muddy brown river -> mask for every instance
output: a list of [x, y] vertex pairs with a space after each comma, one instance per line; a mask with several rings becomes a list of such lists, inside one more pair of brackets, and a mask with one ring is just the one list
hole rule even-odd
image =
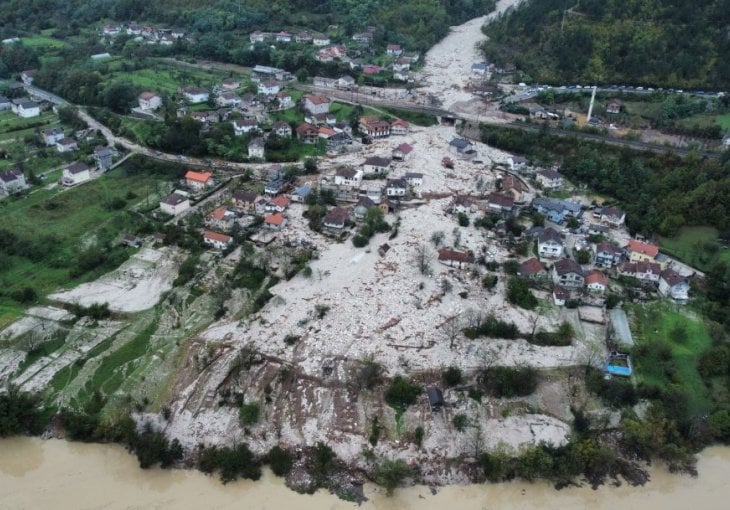
[[[56, 510], [117, 509], [267, 509], [316, 510], [355, 509], [356, 505], [344, 502], [329, 494], [299, 495], [286, 488], [281, 480], [268, 473], [258, 482], [243, 481], [221, 486], [216, 478], [193, 471], [140, 470], [135, 459], [119, 446], [73, 443], [57, 440], [46, 441], [35, 438], [14, 438], [0, 441], [0, 509], [52, 509]], [[400, 490], [391, 498], [387, 498], [379, 488], [369, 485], [364, 491], [369, 500], [361, 509], [439, 509], [460, 510], [473, 509], [570, 510], [574, 509], [647, 510], [730, 509], [730, 448], [713, 447], [700, 455], [698, 478], [671, 475], [660, 469], [653, 469], [651, 482], [646, 487], [603, 487], [595, 491], [588, 488], [574, 488], [557, 491], [547, 484], [514, 483], [444, 487], [434, 496], [428, 488], [420, 486]]]

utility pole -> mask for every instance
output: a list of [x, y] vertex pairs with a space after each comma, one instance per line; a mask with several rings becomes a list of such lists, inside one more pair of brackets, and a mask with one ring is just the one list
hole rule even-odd
[[591, 99], [589, 106], [586, 122], [587, 123], [591, 122], [590, 121], [592, 116], [592, 112], [594, 105], [595, 95], [596, 97], [597, 86], [594, 85], [593, 87]]

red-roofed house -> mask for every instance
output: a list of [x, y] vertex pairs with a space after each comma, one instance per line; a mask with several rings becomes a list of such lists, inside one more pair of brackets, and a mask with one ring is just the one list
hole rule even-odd
[[328, 97], [323, 96], [313, 95], [305, 95], [303, 98], [303, 106], [304, 110], [314, 115], [322, 113], [328, 113], [331, 103]]
[[608, 278], [604, 274], [599, 271], [592, 271], [586, 275], [585, 280], [585, 284], [587, 288], [590, 292], [598, 293], [602, 294], [607, 290], [608, 284]]
[[398, 119], [391, 123], [390, 128], [391, 126], [391, 135], [407, 135], [410, 129], [410, 125], [406, 120]]
[[359, 121], [359, 129], [364, 133], [373, 138], [380, 138], [389, 136], [391, 131], [390, 123], [382, 120], [376, 117], [368, 116], [364, 117], [361, 117]]
[[161, 97], [154, 93], [149, 91], [146, 91], [141, 93], [138, 99], [139, 107], [144, 110], [155, 110], [161, 106], [162, 102]]
[[501, 213], [511, 213], [513, 209], [514, 205], [514, 200], [512, 196], [505, 194], [494, 192], [488, 195], [487, 200], [487, 205], [490, 210]]
[[207, 215], [205, 219], [205, 224], [211, 228], [212, 228], [224, 231], [229, 231], [233, 226], [235, 215], [232, 211], [228, 211], [225, 207], [219, 207]]
[[401, 144], [392, 151], [392, 159], [397, 160], [403, 161], [411, 159], [414, 153], [414, 148], [410, 144], [405, 143]]
[[222, 250], [232, 245], [233, 243], [233, 238], [227, 235], [216, 232], [206, 230], [203, 234], [203, 239], [204, 243], [217, 249]]
[[287, 219], [282, 213], [278, 212], [273, 214], [269, 214], [264, 217], [264, 226], [269, 229], [274, 230], [280, 230], [286, 227]]
[[629, 257], [629, 262], [636, 262], [640, 261], [649, 262], [654, 262], [659, 252], [658, 246], [647, 243], [644, 243], [637, 240], [631, 239], [626, 249]]
[[287, 209], [291, 202], [289, 198], [282, 195], [278, 195], [267, 202], [263, 209], [267, 212], [283, 212]]
[[388, 56], [399, 56], [401, 55], [403, 50], [402, 49], [401, 45], [395, 44], [388, 44], [386, 48], [386, 52]]
[[198, 191], [202, 190], [213, 185], [214, 183], [213, 177], [211, 172], [198, 172], [191, 170], [185, 174], [186, 185], [192, 189]]
[[524, 278], [534, 279], [543, 278], [547, 278], [548, 273], [545, 267], [538, 259], [533, 257], [521, 263], [518, 268], [517, 275]]
[[317, 142], [319, 138], [319, 133], [318, 129], [310, 124], [306, 123], [302, 123], [296, 128], [297, 138], [304, 143], [308, 143], [312, 144]]
[[438, 261], [441, 263], [451, 267], [455, 267], [460, 269], [469, 268], [475, 263], [475, 257], [469, 252], [461, 252], [445, 248], [438, 251]]

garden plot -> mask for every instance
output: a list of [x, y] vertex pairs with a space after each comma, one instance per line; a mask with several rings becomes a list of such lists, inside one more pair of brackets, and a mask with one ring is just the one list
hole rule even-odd
[[49, 297], [58, 301], [89, 306], [96, 303], [108, 303], [111, 310], [123, 312], [136, 312], [148, 309], [157, 304], [163, 294], [172, 288], [172, 283], [176, 277], [182, 255], [180, 251], [170, 248], [155, 249], [143, 248], [117, 269], [93, 282], [82, 284], [71, 290], [53, 294]]

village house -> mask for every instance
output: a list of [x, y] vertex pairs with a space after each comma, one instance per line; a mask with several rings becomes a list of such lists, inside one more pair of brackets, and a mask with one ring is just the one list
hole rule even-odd
[[661, 271], [661, 266], [656, 262], [638, 261], [636, 262], [624, 262], [618, 266], [618, 274], [624, 276], [635, 278], [642, 283], [658, 284], [659, 282]]
[[601, 294], [605, 293], [608, 287], [608, 279], [602, 272], [598, 271], [591, 271], [586, 275], [585, 280], [585, 284], [588, 291], [592, 293]]
[[336, 129], [332, 129], [335, 133], [327, 138], [326, 147], [326, 151], [336, 151], [343, 147], [352, 143], [352, 139], [351, 136], [344, 132], [337, 131]]
[[359, 128], [362, 133], [372, 138], [381, 138], [388, 137], [391, 132], [390, 123], [373, 116], [360, 117], [359, 124]]
[[340, 89], [346, 90], [350, 90], [355, 86], [356, 82], [353, 76], [345, 75], [337, 79], [335, 86]]
[[548, 273], [544, 265], [536, 258], [533, 257], [521, 263], [518, 267], [517, 276], [529, 279], [543, 279], [548, 277]]
[[247, 133], [253, 132], [258, 130], [258, 124], [257, 120], [252, 118], [246, 119], [237, 119], [233, 121], [234, 135], [237, 136], [241, 136]]
[[0, 189], [4, 194], [9, 195], [23, 190], [28, 188], [25, 176], [22, 171], [14, 168], [0, 172]]
[[608, 102], [606, 106], [606, 113], [611, 114], [616, 114], [620, 113], [622, 106], [622, 104], [620, 100], [614, 99]]
[[162, 98], [158, 95], [150, 91], [145, 91], [140, 94], [138, 98], [138, 102], [139, 106], [142, 110], [155, 110], [159, 108], [162, 104]]
[[487, 206], [490, 211], [500, 214], [510, 214], [513, 212], [514, 204], [514, 200], [512, 196], [505, 194], [496, 192], [492, 192], [487, 197]]
[[278, 137], [283, 138], [291, 138], [292, 134], [292, 130], [290, 125], [283, 121], [278, 121], [273, 125], [272, 130], [272, 134]]
[[320, 113], [318, 114], [306, 113], [304, 118], [305, 122], [314, 126], [318, 126], [322, 125], [333, 126], [336, 124], [336, 115], [329, 113]]
[[214, 185], [213, 173], [209, 172], [199, 172], [190, 170], [186, 172], [184, 177], [186, 186], [195, 191], [198, 192]]
[[364, 197], [360, 197], [357, 203], [353, 209], [353, 216], [356, 221], [364, 221], [367, 215], [367, 211], [372, 208], [377, 206], [371, 199], [366, 196], [362, 196]]
[[191, 104], [195, 104], [202, 103], [208, 101], [209, 97], [209, 91], [203, 88], [191, 86], [182, 88], [182, 94], [186, 101]]
[[264, 159], [265, 155], [265, 142], [263, 138], [257, 137], [250, 141], [248, 145], [248, 157], [253, 158]]
[[243, 190], [236, 190], [231, 197], [233, 206], [247, 214], [255, 214], [255, 206], [256, 202], [259, 197], [256, 193]]
[[603, 207], [601, 210], [601, 221], [613, 227], [619, 227], [624, 224], [625, 218], [625, 213], [621, 209], [614, 207]]
[[280, 92], [281, 88], [280, 84], [276, 81], [272, 80], [264, 80], [266, 81], [261, 81], [258, 85], [257, 89], [258, 93], [262, 95], [271, 96], [276, 94]]
[[309, 195], [311, 194], [312, 190], [311, 186], [305, 183], [304, 185], [297, 187], [291, 195], [291, 201], [299, 203], [304, 203]]
[[390, 131], [391, 135], [397, 136], [402, 135], [407, 135], [410, 130], [410, 125], [408, 122], [401, 119], [397, 119], [391, 123], [390, 127]]
[[282, 178], [277, 176], [272, 175], [265, 184], [264, 189], [264, 193], [267, 195], [273, 196], [277, 195], [282, 192], [286, 184]]
[[642, 242], [631, 238], [628, 243], [626, 250], [627, 255], [630, 262], [644, 261], [645, 262], [654, 262], [659, 252], [659, 247], [655, 245]]
[[598, 267], [610, 268], [619, 263], [623, 255], [623, 251], [617, 246], [609, 242], [601, 242], [596, 245], [595, 252], [594, 265]]
[[259, 31], [255, 31], [250, 34], [249, 39], [252, 44], [255, 43], [260, 43], [264, 42], [269, 38], [273, 35], [272, 34]]
[[350, 167], [341, 167], [336, 172], [334, 178], [334, 184], [340, 186], [358, 186], [361, 184], [363, 177], [363, 171], [361, 170]]
[[394, 160], [403, 161], [410, 160], [414, 153], [414, 148], [410, 144], [404, 143], [392, 150], [392, 157]]
[[411, 65], [409, 60], [404, 58], [399, 58], [393, 62], [392, 66], [393, 72], [400, 72], [409, 71]]
[[552, 190], [559, 189], [564, 185], [564, 179], [562, 175], [558, 172], [554, 170], [550, 169], [546, 169], [538, 172], [536, 176], [536, 179], [541, 185], [544, 189]]
[[281, 69], [268, 66], [256, 65], [251, 72], [251, 77], [252, 81], [257, 82], [274, 79], [282, 82], [294, 79], [291, 73]]
[[91, 179], [90, 169], [84, 162], [75, 162], [63, 169], [62, 182], [63, 186], [72, 186], [80, 184]]
[[164, 213], [174, 216], [190, 208], [189, 198], [187, 196], [180, 193], [175, 192], [160, 200], [160, 210]]
[[320, 33], [316, 33], [312, 35], [312, 43], [314, 46], [321, 47], [327, 46], [331, 44], [331, 40], [327, 35]]
[[578, 263], [571, 259], [560, 259], [553, 264], [552, 277], [554, 283], [561, 286], [569, 289], [573, 288], [574, 289], [582, 288], [584, 286], [585, 280], [582, 269]]
[[[254, 94], [249, 92], [241, 96], [241, 108], [250, 108], [258, 104], [257, 96]], [[282, 95], [282, 92], [278, 93]]]
[[413, 81], [410, 71], [406, 70], [394, 70], [393, 73], [393, 78], [396, 80], [407, 82], [409, 81]]
[[42, 138], [46, 146], [51, 146], [56, 145], [57, 142], [65, 138], [64, 130], [58, 127], [57, 127], [55, 128], [48, 129], [41, 131]]
[[564, 248], [561, 235], [557, 231], [549, 227], [543, 230], [538, 236], [538, 253], [540, 257], [551, 258], [559, 258], [563, 256]]
[[400, 198], [406, 196], [408, 189], [408, 185], [404, 179], [389, 179], [386, 184], [385, 192], [387, 197], [392, 198]]
[[399, 56], [401, 55], [403, 51], [401, 46], [397, 44], [388, 44], [386, 48], [386, 54], [391, 57], [395, 56]]
[[226, 232], [232, 229], [235, 219], [235, 214], [224, 207], [218, 207], [207, 215], [205, 219], [205, 225], [210, 228]]
[[36, 70], [26, 70], [21, 72], [20, 77], [23, 84], [28, 85], [32, 85], [36, 72]]
[[108, 171], [112, 168], [113, 164], [113, 159], [115, 152], [111, 147], [105, 146], [96, 146], [94, 150], [93, 156], [96, 163], [96, 167], [98, 172], [104, 172]]
[[102, 31], [103, 35], [110, 36], [114, 36], [118, 35], [121, 31], [121, 27], [119, 25], [111, 24], [107, 24], [103, 26]]
[[212, 231], [206, 230], [203, 234], [203, 243], [218, 250], [223, 250], [227, 248], [233, 244], [233, 237], [220, 233]]
[[282, 32], [277, 33], [275, 37], [276, 41], [279, 42], [292, 42], [293, 36], [289, 33], [285, 31], [280, 31]]
[[552, 295], [554, 304], [557, 306], [564, 306], [567, 300], [571, 299], [571, 295], [569, 291], [563, 287], [556, 285], [553, 289]]
[[384, 175], [390, 172], [391, 168], [392, 160], [388, 158], [377, 156], [370, 156], [364, 160], [363, 165], [364, 173], [369, 175], [373, 174], [378, 175]]
[[527, 166], [528, 162], [526, 158], [519, 156], [510, 156], [508, 159], [508, 164], [511, 171], [519, 171], [523, 169]]
[[348, 209], [340, 207], [334, 207], [324, 216], [322, 223], [323, 227], [332, 230], [338, 231], [344, 228], [350, 216]]
[[216, 99], [216, 104], [221, 107], [231, 108], [235, 108], [241, 106], [242, 100], [235, 92], [231, 91], [222, 91]]
[[353, 34], [352, 39], [355, 42], [366, 45], [372, 43], [373, 33], [371, 32], [364, 32], [360, 33]]
[[672, 269], [665, 269], [660, 274], [659, 285], [658, 289], [660, 294], [680, 302], [686, 302], [689, 298], [689, 285], [681, 275]]
[[35, 117], [40, 115], [40, 105], [37, 103], [27, 98], [22, 98], [18, 99], [13, 99], [11, 109], [17, 115], [22, 118], [30, 118]]
[[516, 177], [511, 174], [505, 173], [499, 179], [499, 183], [502, 193], [510, 195], [513, 199], [515, 203], [522, 203], [524, 199], [524, 194], [529, 190], [525, 184], [517, 177]]
[[78, 144], [76, 140], [72, 138], [65, 137], [56, 142], [56, 150], [60, 153], [72, 152], [79, 149]]
[[610, 230], [607, 226], [591, 223], [588, 227], [588, 234], [592, 236], [607, 236]]
[[305, 111], [315, 115], [323, 113], [328, 114], [331, 102], [328, 98], [324, 96], [312, 95], [305, 95], [303, 98], [303, 107]]
[[227, 78], [221, 81], [221, 88], [228, 91], [234, 91], [240, 88], [240, 82], [237, 80], [233, 78]]
[[290, 108], [294, 106], [294, 103], [290, 94], [286, 91], [280, 91], [275, 95], [275, 99], [278, 104], [278, 109], [281, 110]]
[[287, 223], [287, 219], [283, 213], [277, 212], [278, 213], [268, 214], [264, 216], [264, 227], [270, 230], [280, 231], [285, 227]]
[[546, 217], [550, 221], [557, 224], [562, 224], [568, 216], [579, 217], [581, 214], [581, 209], [579, 204], [568, 201], [543, 197], [538, 197], [533, 200], [532, 207], [538, 212]]
[[303, 143], [311, 144], [316, 143], [319, 139], [319, 133], [318, 129], [314, 126], [310, 124], [306, 123], [302, 123], [296, 128], [297, 138], [299, 140]]
[[318, 127], [318, 137], [324, 139], [324, 140], [328, 140], [337, 133], [331, 128], [323, 126]]
[[438, 261], [441, 263], [450, 267], [454, 267], [460, 269], [466, 269], [470, 268], [475, 264], [476, 260], [474, 256], [471, 252], [462, 252], [447, 248], [443, 248], [438, 251]]
[[424, 173], [408, 172], [404, 176], [404, 178], [410, 187], [414, 188], [420, 188], [423, 183]]
[[313, 78], [313, 86], [317, 88], [336, 88], [337, 80], [333, 78], [321, 77], [318, 76]]
[[6, 97], [2, 95], [0, 95], [0, 111], [11, 110], [12, 110], [12, 102]]
[[266, 212], [284, 212], [289, 206], [291, 202], [291, 199], [285, 196], [279, 195], [269, 200], [265, 203], [264, 210]]
[[460, 155], [464, 155], [472, 151], [473, 151], [473, 144], [469, 140], [461, 138], [453, 138], [449, 143], [449, 152], [453, 154]]

